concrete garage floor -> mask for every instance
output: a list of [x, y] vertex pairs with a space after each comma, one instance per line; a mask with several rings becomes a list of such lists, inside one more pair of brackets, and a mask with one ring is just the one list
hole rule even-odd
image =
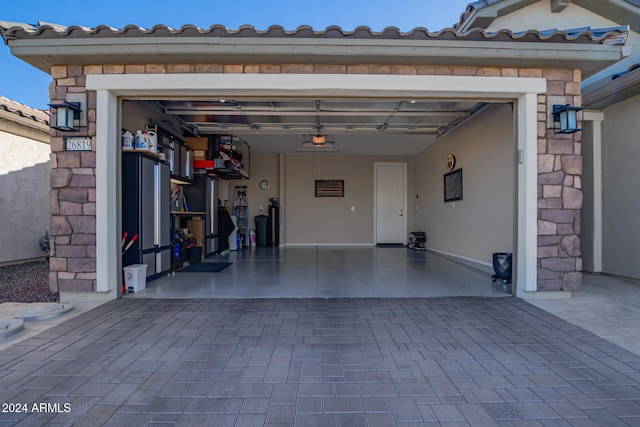
[[149, 282], [145, 290], [126, 295], [137, 298], [322, 298], [359, 297], [394, 298], [460, 296], [507, 296], [501, 285], [492, 283], [490, 268], [485, 272], [453, 261], [436, 253], [410, 250], [406, 248], [365, 246], [357, 247], [315, 246], [311, 247], [261, 248], [246, 249], [208, 258], [205, 262], [232, 262], [231, 266], [218, 273], [178, 273]]

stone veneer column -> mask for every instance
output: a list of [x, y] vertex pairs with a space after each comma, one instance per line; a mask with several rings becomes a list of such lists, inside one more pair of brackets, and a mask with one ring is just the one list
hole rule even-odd
[[570, 134], [554, 134], [554, 130], [547, 128], [546, 120], [552, 112], [547, 109], [547, 96], [556, 96], [564, 97], [565, 103], [581, 107], [580, 85], [581, 77], [580, 71], [562, 70], [544, 70], [543, 75], [547, 80], [547, 92], [546, 96], [539, 96], [538, 191], [538, 291], [571, 291], [580, 290], [582, 283], [582, 263], [580, 241], [578, 235], [580, 231], [580, 213], [583, 197], [581, 187], [582, 166], [581, 143], [581, 132]]
[[[547, 127], [546, 95], [540, 95], [538, 115], [538, 290], [575, 290], [581, 287], [581, 267], [579, 232], [582, 200], [581, 183], [582, 165], [580, 133], [569, 135], [554, 135]], [[86, 74], [235, 73], [298, 73], [441, 75], [516, 77], [545, 77], [548, 82], [547, 95], [565, 96], [566, 103], [580, 106], [580, 72], [571, 70], [502, 68], [492, 67], [466, 67], [357, 64], [353, 65], [271, 64], [145, 64], [117, 65], [57, 66], [52, 67], [53, 82], [50, 88], [50, 96], [53, 102], [63, 101], [67, 93], [87, 92], [88, 100], [87, 127], [72, 135], [87, 135], [95, 138], [95, 93], [85, 91]], [[50, 288], [55, 291], [94, 291], [96, 287], [96, 270], [95, 245], [96, 227], [95, 204], [95, 144], [91, 153], [64, 152], [64, 136], [69, 134], [52, 130], [51, 137], [52, 156], [51, 191], [51, 230], [52, 240]]]
[[[55, 291], [96, 291], [96, 210], [95, 169], [96, 162], [95, 143], [95, 93], [87, 93], [87, 126], [81, 128], [79, 132], [64, 132], [51, 129], [51, 191], [50, 195], [51, 213], [50, 231], [51, 237], [50, 276], [50, 290]], [[82, 66], [54, 66], [51, 73], [54, 80], [50, 87], [50, 97], [52, 102], [63, 102], [67, 93], [80, 93], [87, 92], [85, 86], [86, 77]], [[90, 136], [94, 139], [93, 152], [65, 152], [64, 136]], [[50, 121], [55, 124], [55, 116]]]

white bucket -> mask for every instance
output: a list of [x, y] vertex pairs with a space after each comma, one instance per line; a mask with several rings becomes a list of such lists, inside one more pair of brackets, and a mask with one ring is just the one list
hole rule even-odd
[[134, 264], [129, 266], [124, 267], [125, 284], [127, 292], [137, 292], [145, 289], [146, 285], [146, 278], [147, 264]]

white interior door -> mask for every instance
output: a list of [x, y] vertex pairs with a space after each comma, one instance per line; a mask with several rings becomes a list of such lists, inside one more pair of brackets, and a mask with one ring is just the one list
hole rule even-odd
[[407, 190], [406, 173], [406, 163], [375, 163], [375, 244], [405, 244], [407, 231], [406, 206], [406, 194]]

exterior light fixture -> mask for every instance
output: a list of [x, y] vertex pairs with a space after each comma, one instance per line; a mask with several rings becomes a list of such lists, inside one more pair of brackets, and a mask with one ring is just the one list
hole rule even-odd
[[73, 102], [63, 101], [62, 103], [56, 104], [50, 104], [50, 106], [56, 110], [56, 124], [51, 126], [52, 128], [63, 131], [79, 131], [79, 125], [76, 125], [76, 121], [80, 121], [81, 106], [81, 102]]
[[554, 134], [562, 133], [567, 134], [574, 133], [581, 130], [578, 126], [577, 112], [583, 110], [583, 108], [573, 106], [569, 104], [561, 105], [557, 104], [553, 106]]

